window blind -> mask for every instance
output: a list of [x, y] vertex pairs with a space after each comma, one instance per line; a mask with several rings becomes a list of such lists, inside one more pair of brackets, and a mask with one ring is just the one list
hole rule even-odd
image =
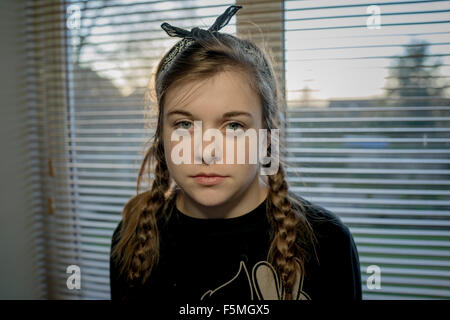
[[[449, 1], [285, 1], [286, 77], [288, 104], [288, 145], [291, 182], [297, 192], [335, 212], [349, 226], [357, 244], [360, 257], [364, 299], [450, 299], [450, 290], [449, 133], [450, 108], [448, 87], [450, 44], [447, 39], [450, 31]], [[367, 268], [372, 265], [379, 266], [381, 273], [381, 288], [368, 289], [367, 280], [372, 274]], [[377, 28], [377, 12], [380, 20]]]
[[[143, 2], [107, 1], [39, 1], [28, 3], [29, 19], [33, 34], [36, 38], [33, 49], [38, 70], [39, 96], [35, 98], [45, 107], [46, 139], [48, 146], [48, 171], [54, 173], [47, 175], [49, 209], [47, 216], [50, 231], [47, 235], [50, 259], [47, 265], [50, 276], [49, 297], [60, 299], [109, 299], [109, 254], [112, 232], [120, 219], [123, 206], [136, 192], [136, 179], [146, 143], [153, 133], [154, 120], [146, 118], [144, 97], [146, 87], [156, 65], [163, 53], [178, 40], [168, 37], [159, 25], [166, 20], [174, 25], [189, 29], [196, 26], [209, 27], [218, 15], [233, 3], [221, 1], [147, 1]], [[79, 266], [81, 273], [81, 289], [69, 289], [66, 284], [68, 276], [66, 270], [69, 265]], [[231, 33], [235, 32], [235, 16], [223, 30]]]
[[[449, 1], [261, 1], [237, 1], [244, 7], [222, 31], [252, 37], [271, 51], [277, 76], [287, 97], [286, 122], [289, 180], [295, 192], [334, 211], [350, 226], [360, 252], [364, 298], [450, 298], [449, 267], [450, 221], [449, 216], [448, 59]], [[164, 21], [188, 29], [197, 26], [209, 27], [218, 15], [235, 1], [44, 1], [27, 1], [29, 57], [33, 70], [30, 75], [36, 107], [43, 125], [38, 140], [46, 147], [41, 159], [45, 164], [46, 234], [48, 253], [49, 297], [68, 299], [109, 299], [109, 251], [112, 232], [128, 199], [135, 194], [138, 169], [148, 139], [152, 136], [154, 120], [146, 118], [144, 92], [158, 60], [178, 39], [168, 37], [159, 25]], [[70, 289], [66, 286], [68, 265], [78, 265], [81, 271], [81, 289]], [[378, 265], [381, 269], [381, 289], [367, 289], [368, 265]], [[377, 29], [377, 14], [366, 12], [369, 5], [377, 5], [381, 12], [381, 26]], [[415, 45], [409, 41], [416, 39], [428, 41], [426, 45]]]

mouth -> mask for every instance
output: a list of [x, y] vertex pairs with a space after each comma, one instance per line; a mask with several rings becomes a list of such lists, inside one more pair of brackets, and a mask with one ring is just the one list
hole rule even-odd
[[195, 176], [191, 176], [198, 184], [205, 185], [215, 185], [220, 183], [224, 181], [227, 177], [228, 176], [223, 176], [214, 174], [210, 175], [204, 174], [200, 174]]

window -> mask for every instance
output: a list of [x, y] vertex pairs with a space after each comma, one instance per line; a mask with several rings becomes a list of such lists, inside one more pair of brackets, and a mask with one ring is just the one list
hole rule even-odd
[[[364, 299], [430, 299], [450, 297], [450, 267], [449, 162], [449, 57], [450, 49], [448, 12], [450, 5], [449, 1], [285, 1], [286, 77], [288, 104], [288, 138], [291, 180], [296, 191], [337, 213], [350, 228], [357, 244], [360, 257]], [[381, 273], [381, 289], [369, 289], [366, 284], [367, 278], [373, 273], [366, 270], [371, 265], [379, 266]]]
[[[449, 298], [450, 292], [449, 141], [449, 51], [449, 1], [253, 1], [236, 1], [245, 7], [222, 31], [250, 35], [270, 50], [278, 77], [287, 99], [286, 122], [289, 182], [296, 192], [338, 214], [351, 229], [360, 254], [364, 299]], [[144, 93], [159, 57], [179, 38], [169, 38], [159, 25], [165, 21], [188, 30], [195, 26], [208, 27], [233, 1], [163, 1], [93, 0], [88, 1], [28, 1], [25, 8], [28, 46], [29, 86], [40, 127], [39, 138], [43, 152], [40, 160], [45, 166], [45, 189], [43, 195], [48, 256], [49, 298], [109, 299], [109, 252], [111, 235], [120, 218], [123, 206], [136, 191], [136, 178], [147, 140], [153, 132], [146, 119]], [[81, 290], [68, 290], [66, 267], [77, 264], [81, 269]], [[381, 289], [368, 289], [366, 284], [370, 264], [381, 267]]]

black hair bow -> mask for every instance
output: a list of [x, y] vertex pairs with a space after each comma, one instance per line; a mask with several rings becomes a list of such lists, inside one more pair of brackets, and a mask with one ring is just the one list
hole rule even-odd
[[237, 6], [233, 5], [228, 7], [225, 12], [220, 15], [215, 21], [213, 25], [207, 30], [202, 29], [195, 27], [190, 31], [177, 27], [173, 26], [166, 22], [161, 24], [162, 29], [165, 30], [168, 35], [174, 37], [179, 37], [183, 38], [171, 49], [163, 63], [161, 69], [164, 70], [168, 67], [173, 59], [181, 52], [192, 44], [197, 39], [199, 34], [203, 32], [218, 32], [222, 28], [227, 25], [230, 20], [242, 6]]
[[[208, 31], [214, 32], [218, 31], [228, 24], [230, 20], [242, 6], [238, 6], [232, 5], [226, 9], [224, 13], [223, 13], [218, 17], [210, 28], [208, 28]], [[200, 28], [196, 27], [190, 31], [177, 27], [173, 26], [166, 22], [161, 24], [161, 28], [164, 29], [169, 36], [185, 38], [186, 37], [195, 38], [195, 32]]]

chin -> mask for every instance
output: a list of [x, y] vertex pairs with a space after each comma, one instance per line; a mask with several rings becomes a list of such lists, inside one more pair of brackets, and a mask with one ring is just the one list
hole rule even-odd
[[204, 206], [219, 206], [227, 202], [231, 196], [229, 190], [224, 190], [223, 188], [209, 187], [202, 187], [198, 188], [191, 188], [186, 194], [198, 203]]

